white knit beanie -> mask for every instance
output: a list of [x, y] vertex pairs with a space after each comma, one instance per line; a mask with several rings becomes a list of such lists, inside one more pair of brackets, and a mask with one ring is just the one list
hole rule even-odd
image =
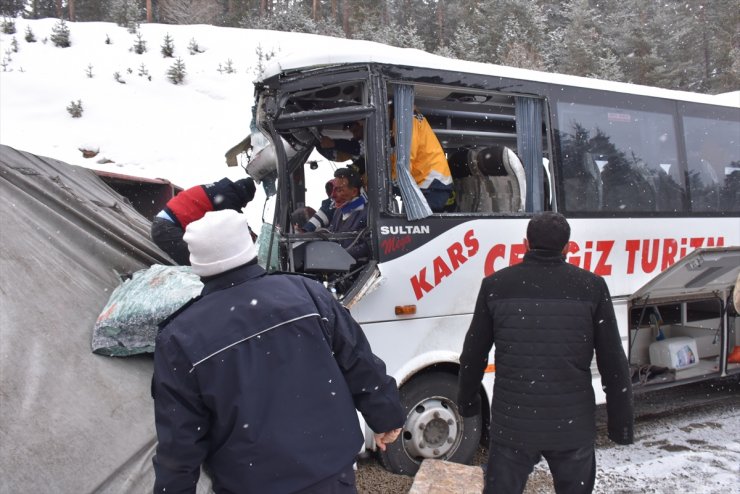
[[203, 218], [188, 224], [183, 238], [188, 245], [192, 270], [197, 275], [203, 277], [213, 276], [236, 267], [246, 264], [257, 256], [257, 250], [252, 240], [245, 215], [230, 209], [206, 212]]

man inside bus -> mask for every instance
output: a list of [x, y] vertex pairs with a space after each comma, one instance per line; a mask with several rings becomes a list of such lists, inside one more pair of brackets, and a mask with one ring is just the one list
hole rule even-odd
[[364, 121], [359, 120], [350, 123], [346, 125], [347, 130], [351, 133], [352, 139], [334, 138], [322, 135], [317, 149], [324, 157], [332, 161], [339, 161], [358, 160], [364, 153], [364, 146], [363, 142], [364, 132]]
[[[430, 209], [434, 212], [442, 212], [448, 209], [452, 204], [453, 181], [447, 159], [443, 149], [427, 119], [414, 107], [411, 134], [411, 143], [409, 153], [411, 174], [426, 199]], [[395, 152], [391, 155], [392, 177], [396, 181], [396, 157]], [[396, 124], [394, 118], [391, 124], [391, 143], [395, 148]], [[389, 107], [390, 114], [394, 115], [392, 103]]]
[[374, 354], [360, 326], [321, 284], [300, 276], [267, 275], [259, 265], [245, 216], [231, 210], [209, 212], [188, 226], [184, 237], [189, 247], [192, 272], [201, 277], [204, 287], [201, 295], [162, 323], [156, 342], [152, 387], [158, 443], [153, 461], [155, 476], [154, 492], [195, 493], [202, 464], [210, 474], [214, 492], [356, 493], [353, 462], [364, 441], [355, 410], [359, 410], [375, 434], [375, 441], [380, 451], [397, 438], [405, 419], [395, 380], [386, 374], [385, 363]]
[[334, 233], [358, 232], [358, 236], [354, 239], [343, 240], [339, 242], [356, 260], [361, 261], [367, 258], [370, 253], [370, 246], [360, 233], [367, 227], [367, 219], [366, 198], [361, 194], [362, 182], [361, 177], [355, 170], [348, 168], [340, 168], [335, 171], [334, 176], [333, 198], [336, 208], [328, 229]]
[[353, 169], [362, 179], [362, 186], [366, 187], [367, 183], [364, 153], [364, 120], [357, 120], [345, 125], [346, 129], [351, 133], [352, 138], [333, 138], [322, 135], [319, 143], [316, 148], [320, 154], [331, 161], [353, 161], [348, 167]]
[[[332, 219], [336, 208], [333, 188], [335, 179], [331, 179], [325, 183], [325, 190], [327, 198], [322, 201], [319, 210], [314, 212], [300, 227], [294, 230], [299, 233], [306, 232], [313, 232], [319, 230], [327, 229]], [[294, 211], [294, 216], [299, 211]]]
[[544, 212], [536, 215], [529, 221], [525, 242], [526, 253], [522, 263], [502, 269], [482, 281], [473, 316], [460, 357], [458, 408], [463, 417], [481, 413], [480, 385], [491, 347], [495, 345], [496, 376], [491, 407], [490, 445], [484, 492], [521, 493], [534, 466], [543, 456], [549, 464], [556, 493], [583, 494], [592, 492], [595, 479], [595, 402], [590, 365], [594, 352], [606, 398], [609, 439], [624, 446], [633, 442], [633, 401], [630, 374], [608, 289], [604, 278], [565, 262], [570, 230], [567, 220], [560, 213]]

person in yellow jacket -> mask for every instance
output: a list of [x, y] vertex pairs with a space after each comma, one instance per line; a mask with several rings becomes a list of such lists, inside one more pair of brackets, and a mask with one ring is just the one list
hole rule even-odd
[[[450, 202], [453, 188], [451, 172], [443, 149], [433, 130], [425, 117], [415, 109], [412, 121], [412, 131], [410, 155], [410, 171], [412, 176], [424, 195], [432, 211], [437, 212], [444, 211], [446, 206]], [[392, 166], [392, 178], [396, 180], [396, 158], [395, 153], [391, 156]], [[396, 136], [395, 119], [392, 125], [392, 135]]]

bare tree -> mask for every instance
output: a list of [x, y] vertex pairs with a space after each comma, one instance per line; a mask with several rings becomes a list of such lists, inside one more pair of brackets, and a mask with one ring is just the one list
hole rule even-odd
[[349, 3], [349, 0], [344, 0], [342, 6], [342, 28], [347, 38], [351, 37], [350, 26], [350, 16], [351, 12]]

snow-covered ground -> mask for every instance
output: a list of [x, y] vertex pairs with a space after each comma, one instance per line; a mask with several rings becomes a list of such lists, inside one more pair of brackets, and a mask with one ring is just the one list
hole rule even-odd
[[[340, 40], [320, 36], [204, 26], [141, 25], [141, 34], [149, 50], [140, 56], [131, 50], [137, 38], [122, 27], [107, 23], [69, 23], [72, 47], [58, 49], [49, 39], [57, 19], [30, 20], [16, 19], [16, 35], [0, 34], [0, 56], [5, 60], [0, 69], [0, 143], [76, 165], [150, 178], [165, 178], [183, 188], [224, 178], [243, 178], [243, 169], [226, 167], [224, 153], [248, 134], [253, 96], [252, 83], [258, 71], [258, 50], [285, 54], [294, 51], [332, 50]], [[635, 446], [604, 446], [599, 449], [597, 491], [607, 493], [740, 493], [740, 410], [734, 406], [698, 419], [696, 414], [664, 421], [657, 426], [638, 430]], [[176, 60], [163, 57], [159, 50], [167, 33], [174, 39], [175, 57], [182, 57], [187, 74], [183, 85], [173, 85], [165, 75]], [[82, 118], [72, 118], [66, 109], [70, 103], [80, 100], [84, 110]], [[259, 221], [260, 208], [246, 209], [252, 225]], [[193, 39], [204, 52], [191, 55], [187, 48]], [[82, 158], [81, 148], [98, 150], [95, 158]], [[38, 41], [30, 44], [24, 40], [27, 27]], [[125, 85], [113, 79], [117, 71]], [[15, 37], [18, 51], [12, 51]], [[230, 65], [235, 73], [223, 70]]]
[[[15, 19], [16, 34], [0, 34], [0, 56], [4, 61], [0, 70], [0, 143], [19, 149], [84, 167], [148, 178], [164, 178], [184, 188], [217, 180], [225, 176], [236, 179], [245, 177], [245, 172], [239, 167], [227, 168], [224, 153], [248, 135], [253, 101], [253, 82], [259, 70], [259, 53], [287, 54], [294, 51], [331, 50], [337, 39], [312, 35], [194, 25], [141, 24], [140, 33], [148, 48], [144, 54], [137, 54], [132, 50], [138, 38], [122, 27], [109, 23], [68, 23], [71, 47], [55, 47], [50, 38], [57, 19], [28, 20]], [[166, 75], [178, 56], [185, 64], [186, 76], [183, 84], [173, 85]], [[173, 39], [175, 58], [164, 58], [160, 50], [167, 34]], [[73, 119], [67, 109], [71, 102], [82, 103], [83, 115]], [[246, 210], [251, 225], [260, 221], [261, 207]], [[99, 154], [93, 158], [83, 158], [81, 149], [97, 150]], [[193, 40], [203, 52], [191, 55], [188, 48]], [[24, 40], [29, 27], [36, 40], [33, 44]], [[255, 204], [262, 204], [264, 197], [259, 189]], [[116, 72], [124, 83], [114, 80]]]
[[[594, 492], [605, 494], [664, 494], [681, 493], [704, 494], [727, 494], [740, 493], [740, 400], [737, 396], [740, 386], [736, 380], [683, 386], [661, 392], [655, 396], [643, 395], [636, 397], [638, 414], [648, 414], [637, 419], [634, 445], [620, 446], [605, 442], [597, 448], [597, 481]], [[681, 412], [681, 405], [688, 400], [700, 400], [704, 396], [729, 396], [734, 394], [734, 398], [720, 403], [695, 404]], [[651, 417], [645, 402], [665, 400], [657, 405], [661, 411]]]

